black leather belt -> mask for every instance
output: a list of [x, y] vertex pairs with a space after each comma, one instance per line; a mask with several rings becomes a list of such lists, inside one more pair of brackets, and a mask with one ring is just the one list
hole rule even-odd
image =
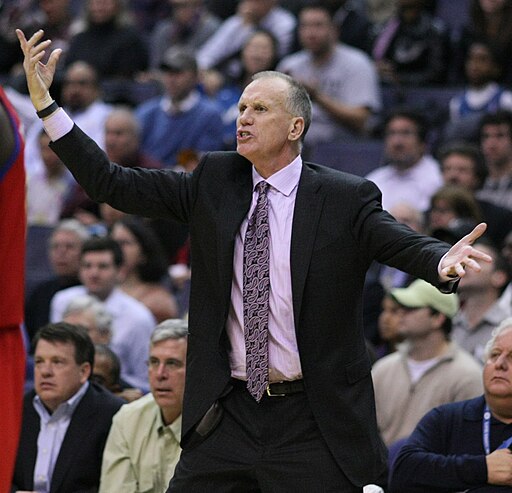
[[[282, 397], [302, 392], [304, 392], [305, 389], [303, 380], [286, 381], [270, 383], [267, 387], [266, 394], [271, 397]], [[246, 388], [246, 382], [242, 380], [232, 379], [232, 381], [237, 387], [241, 387]]]

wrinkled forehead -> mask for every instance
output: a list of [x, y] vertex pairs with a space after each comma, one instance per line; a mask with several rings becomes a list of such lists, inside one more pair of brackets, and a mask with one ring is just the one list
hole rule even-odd
[[288, 94], [287, 89], [287, 85], [285, 81], [276, 77], [264, 77], [253, 81], [247, 85], [242, 94], [239, 101], [239, 104], [252, 104], [257, 102], [269, 105], [285, 105]]

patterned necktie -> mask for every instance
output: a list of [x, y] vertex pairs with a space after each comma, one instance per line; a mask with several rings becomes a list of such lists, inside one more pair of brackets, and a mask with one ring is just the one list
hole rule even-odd
[[243, 298], [244, 328], [246, 355], [247, 388], [256, 401], [260, 401], [268, 385], [268, 334], [269, 300], [270, 279], [269, 274], [269, 245], [268, 202], [267, 191], [270, 186], [267, 182], [261, 181], [256, 186], [258, 193], [257, 204], [249, 220], [244, 243], [243, 274]]

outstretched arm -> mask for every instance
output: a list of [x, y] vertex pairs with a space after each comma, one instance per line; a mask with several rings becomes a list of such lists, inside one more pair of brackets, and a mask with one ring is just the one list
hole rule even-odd
[[53, 50], [46, 64], [42, 63], [41, 61], [50, 45], [52, 40], [47, 40], [41, 41], [44, 34], [43, 30], [39, 30], [27, 40], [23, 31], [17, 28], [16, 33], [18, 38], [24, 55], [23, 65], [26, 77], [31, 100], [36, 110], [40, 111], [48, 107], [54, 102], [50, 95], [49, 90], [53, 81], [57, 64], [62, 52], [61, 48]]

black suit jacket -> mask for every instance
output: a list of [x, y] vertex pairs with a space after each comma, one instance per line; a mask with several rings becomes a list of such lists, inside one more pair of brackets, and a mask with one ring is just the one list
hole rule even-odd
[[[74, 412], [68, 428], [57, 459], [53, 473], [50, 493], [91, 493], [97, 491], [99, 484], [103, 451], [110, 428], [113, 416], [119, 409], [124, 402], [96, 384], [90, 383], [89, 387]], [[37, 441], [40, 428], [40, 419], [33, 405], [34, 391], [30, 391], [24, 396], [22, 426], [12, 485], [12, 491], [21, 490], [33, 491], [33, 482], [34, 470], [37, 454]]]
[[[306, 162], [301, 173], [294, 212], [290, 255], [295, 329], [306, 391], [312, 410], [322, 434], [342, 470], [357, 485], [374, 482], [385, 466], [385, 452], [377, 430], [370, 365], [362, 330], [362, 295], [365, 273], [374, 258], [438, 285], [437, 265], [448, 247], [436, 240], [419, 235], [397, 222], [380, 207], [381, 196], [376, 186], [367, 180]], [[230, 303], [235, 238], [241, 223], [248, 212], [252, 196], [251, 163], [234, 152], [209, 153], [204, 157], [192, 175], [157, 170], [127, 169], [108, 162], [104, 153], [75, 126], [73, 131], [50, 145], [94, 200], [109, 202], [114, 208], [151, 217], [167, 216], [189, 224], [192, 253], [188, 356], [183, 418], [183, 446], [194, 426], [223, 391], [230, 380], [229, 343], [225, 329]]]

